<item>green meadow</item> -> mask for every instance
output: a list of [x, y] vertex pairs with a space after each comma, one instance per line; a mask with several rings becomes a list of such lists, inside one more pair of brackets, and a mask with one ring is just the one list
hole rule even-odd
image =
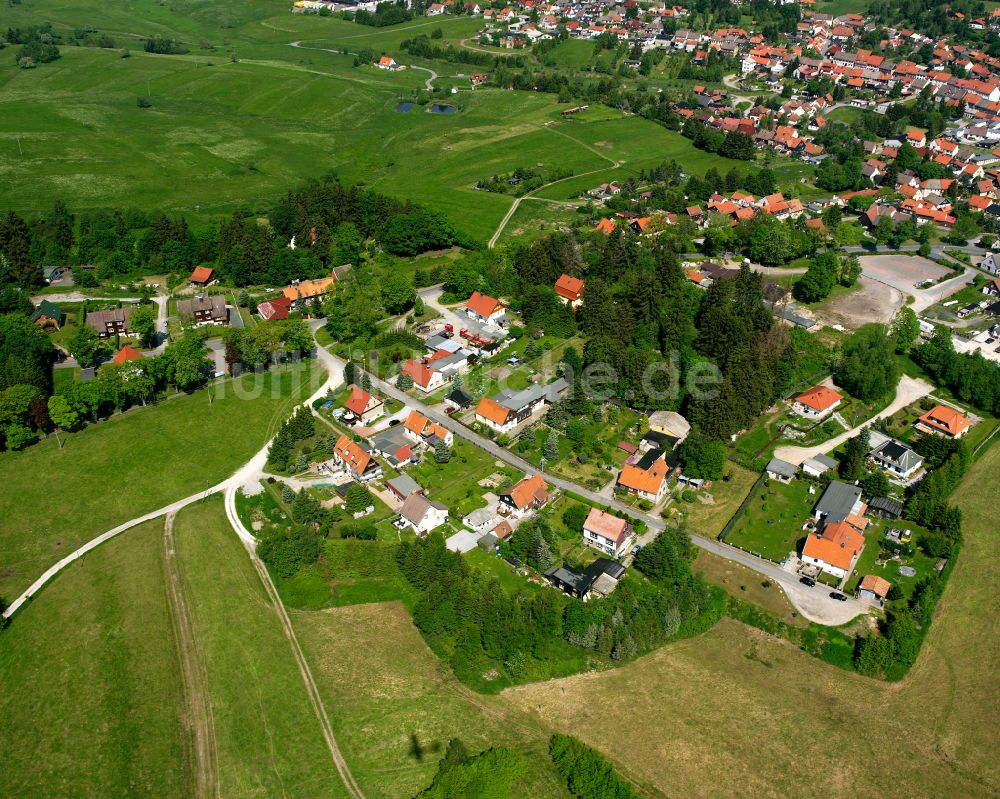
[[[482, 20], [465, 17], [422, 18], [381, 30], [330, 17], [290, 14], [274, 3], [252, 0], [248, 4], [181, 2], [167, 6], [145, 0], [124, 5], [35, 1], [8, 8], [4, 22], [14, 26], [50, 21], [58, 31], [91, 26], [116, 38], [116, 50], [62, 46], [60, 59], [32, 70], [17, 69], [13, 57], [0, 59], [0, 208], [42, 213], [61, 197], [75, 210], [126, 204], [184, 214], [201, 221], [228, 215], [236, 208], [265, 213], [275, 197], [304, 180], [333, 172], [345, 181], [360, 181], [394, 196], [432, 204], [473, 240], [486, 241], [511, 205], [511, 198], [474, 190], [479, 179], [539, 164], [580, 176], [543, 190], [540, 196], [563, 201], [605, 180], [625, 178], [666, 159], [675, 158], [694, 173], [737, 165], [694, 149], [686, 139], [646, 120], [603, 107], [574, 120], [563, 120], [555, 96], [495, 89], [468, 90], [467, 75], [484, 68], [467, 64], [415, 60], [399, 49], [404, 39], [441, 28], [443, 45], [473, 38]], [[402, 64], [434, 68], [441, 86], [461, 86], [462, 92], [438, 96], [460, 110], [452, 115], [431, 114], [420, 104], [403, 114], [396, 105], [422, 91], [429, 72], [417, 69], [387, 72], [370, 65], [354, 66], [352, 53], [365, 48], [391, 54]], [[152, 34], [175, 38], [191, 51], [183, 55], [145, 54], [141, 39]], [[139, 108], [139, 97], [148, 98], [151, 107]]]
[[[120, 414], [72, 434], [62, 434], [62, 448], [53, 434], [22, 452], [6, 452], [0, 460], [0, 594], [11, 602], [51, 565], [92, 538], [128, 520], [215, 485], [238, 469], [269, 439], [296, 404], [310, 394], [312, 370], [308, 364], [261, 376], [261, 396], [243, 400], [231, 383], [211, 389], [221, 397], [210, 403], [208, 390]], [[250, 397], [253, 377], [244, 377], [239, 384]]]

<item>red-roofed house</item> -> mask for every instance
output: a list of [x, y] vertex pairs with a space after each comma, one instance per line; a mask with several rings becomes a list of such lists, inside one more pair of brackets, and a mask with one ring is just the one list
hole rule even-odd
[[583, 526], [583, 537], [584, 543], [612, 557], [621, 557], [626, 553], [634, 537], [632, 526], [627, 519], [620, 518], [597, 508], [591, 508]]
[[467, 301], [465, 309], [468, 316], [473, 319], [484, 323], [496, 321], [504, 314], [504, 305], [497, 299], [481, 293], [475, 290]]
[[214, 276], [214, 270], [206, 266], [198, 266], [193, 271], [189, 279], [189, 284], [200, 286], [206, 286], [213, 282]]
[[419, 390], [425, 393], [430, 393], [443, 386], [447, 381], [442, 373], [415, 359], [410, 359], [403, 364], [402, 373], [411, 377]]
[[955, 409], [943, 405], [939, 405], [920, 417], [915, 424], [916, 428], [921, 432], [933, 433], [948, 438], [958, 438], [964, 435], [972, 425], [969, 419]]
[[846, 577], [853, 568], [865, 545], [864, 536], [845, 520], [832, 524], [826, 524], [821, 534], [811, 533], [807, 536], [802, 555], [802, 561], [840, 578]]
[[557, 295], [564, 304], [568, 304], [575, 309], [583, 303], [584, 280], [563, 273], [555, 283], [554, 288]]
[[116, 355], [113, 360], [114, 364], [119, 365], [128, 361], [141, 359], [142, 355], [131, 346], [126, 344]]
[[345, 402], [343, 407], [349, 411], [365, 425], [378, 418], [384, 414], [384, 402], [380, 397], [374, 396], [358, 386], [354, 385], [348, 398]]
[[283, 295], [274, 299], [263, 302], [258, 305], [257, 311], [261, 318], [266, 321], [275, 321], [287, 319], [292, 305], [292, 301]]
[[523, 479], [500, 495], [498, 511], [501, 515], [520, 518], [525, 516], [535, 509], [543, 506], [549, 500], [548, 488], [541, 475], [537, 474]]
[[816, 419], [822, 418], [833, 412], [843, 399], [842, 395], [826, 386], [818, 385], [795, 397], [792, 408], [798, 413], [809, 418]]

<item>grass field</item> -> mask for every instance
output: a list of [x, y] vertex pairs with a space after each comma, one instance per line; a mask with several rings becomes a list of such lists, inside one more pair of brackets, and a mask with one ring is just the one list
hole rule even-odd
[[166, 600], [161, 542], [163, 522], [150, 522], [103, 546], [69, 568], [0, 635], [0, 718], [0, 743], [4, 752], [4, 766], [0, 771], [0, 794], [7, 796], [180, 796], [187, 774], [180, 714], [180, 673]]
[[[207, 390], [122, 414], [64, 437], [61, 450], [54, 435], [23, 451], [0, 455], [0, 519], [0, 594], [11, 600], [39, 576], [45, 569], [89, 539], [121, 523], [213, 485], [230, 475], [264, 444], [296, 402], [312, 393], [310, 363], [261, 376], [261, 396], [243, 400], [234, 389], [244, 387], [243, 396], [252, 396], [253, 376], [212, 389], [225, 393], [209, 405]], [[296, 383], [296, 399], [290, 396]]]
[[758, 478], [759, 474], [729, 461], [724, 469], [728, 480], [715, 480], [709, 492], [699, 492], [699, 496], [711, 497], [711, 503], [703, 502], [699, 499], [692, 503], [686, 503], [682, 505], [690, 530], [694, 533], [710, 538], [716, 538], [731, 518]]
[[569, 798], [546, 754], [547, 732], [544, 726], [493, 697], [480, 696], [461, 685], [425, 644], [404, 607], [396, 602], [347, 607], [317, 612], [292, 612], [292, 621], [311, 665], [340, 745], [368, 799], [409, 799], [429, 784], [450, 738], [459, 737], [473, 753], [491, 746], [513, 745], [524, 753], [529, 767], [516, 785], [513, 796], [556, 799]]
[[669, 646], [612, 673], [585, 675], [512, 689], [503, 694], [514, 707], [531, 712], [590, 743], [630, 771], [674, 796], [820, 797], [875, 794], [883, 797], [948, 796], [989, 797], [1000, 791], [1000, 763], [995, 759], [997, 671], [987, 666], [1000, 658], [994, 602], [1000, 583], [994, 568], [1000, 549], [992, 516], [1000, 448], [993, 447], [973, 466], [953, 498], [964, 512], [965, 544], [916, 665], [902, 683], [886, 684], [836, 669], [759, 632], [725, 619], [701, 637]]
[[806, 534], [801, 528], [819, 498], [819, 494], [811, 495], [807, 491], [811, 484], [801, 479], [795, 479], [787, 485], [774, 481], [759, 489], [756, 497], [752, 498], [742, 519], [735, 524], [726, 537], [727, 542], [759, 554], [774, 561], [783, 561], [790, 551], [797, 550], [799, 540], [805, 538]]
[[257, 574], [238, 538], [230, 528], [219, 496], [182, 510], [175, 522], [177, 551], [194, 633], [203, 654], [208, 694], [213, 715], [221, 796], [346, 796], [327, 748], [285, 635]]

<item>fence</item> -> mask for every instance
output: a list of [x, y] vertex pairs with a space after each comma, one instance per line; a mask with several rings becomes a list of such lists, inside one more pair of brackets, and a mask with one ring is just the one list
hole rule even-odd
[[717, 537], [718, 540], [728, 544], [726, 538], [733, 528], [743, 517], [749, 504], [757, 493], [759, 489], [763, 487], [767, 479], [766, 473], [762, 473], [755, 482], [742, 502]]

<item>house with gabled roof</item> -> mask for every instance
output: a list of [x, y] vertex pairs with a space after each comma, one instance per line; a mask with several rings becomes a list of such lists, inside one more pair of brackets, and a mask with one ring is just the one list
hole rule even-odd
[[342, 467], [356, 480], [360, 482], [368, 482], [382, 477], [382, 469], [380, 464], [364, 446], [352, 440], [346, 435], [342, 434], [335, 445], [332, 459], [334, 463]]
[[413, 381], [415, 386], [423, 393], [430, 393], [442, 387], [448, 382], [444, 373], [416, 359], [409, 359], [403, 364], [402, 373], [408, 375]]
[[504, 314], [505, 308], [501, 301], [488, 295], [482, 293], [477, 290], [473, 292], [467, 301], [465, 307], [466, 314], [471, 318], [484, 324], [498, 321]]
[[350, 394], [344, 404], [344, 409], [348, 411], [363, 424], [366, 425], [385, 414], [385, 406], [382, 398], [371, 394], [357, 385], [353, 385]]
[[63, 315], [60, 306], [43, 298], [35, 308], [30, 317], [31, 321], [44, 329], [60, 329]]
[[423, 535], [430, 532], [445, 523], [448, 517], [448, 508], [442, 504], [428, 500], [423, 493], [411, 493], [406, 499], [400, 509], [400, 520], [404, 526], [408, 526], [418, 535]]
[[403, 427], [404, 432], [412, 441], [429, 446], [434, 446], [438, 440], [444, 441], [446, 445], [451, 446], [454, 438], [453, 433], [437, 423], [432, 421], [416, 410], [412, 410], [405, 420]]
[[499, 499], [498, 512], [503, 516], [512, 516], [516, 518], [522, 518], [537, 509], [545, 505], [549, 498], [548, 487], [541, 475], [537, 473], [529, 477], [526, 477], [500, 494]]
[[566, 274], [562, 274], [557, 280], [554, 285], [554, 289], [561, 302], [568, 305], [573, 308], [577, 308], [581, 306], [583, 302], [584, 280]]
[[850, 573], [864, 548], [865, 543], [864, 536], [846, 521], [825, 524], [821, 533], [812, 532], [807, 536], [802, 553], [802, 561], [834, 576], [843, 579]]
[[584, 543], [612, 557], [621, 557], [626, 554], [634, 538], [634, 533], [630, 521], [599, 509], [592, 506], [584, 523], [582, 533]]
[[653, 449], [646, 452], [636, 463], [626, 463], [621, 470], [617, 482], [617, 488], [654, 504], [663, 499], [667, 488], [667, 478], [670, 470], [666, 463], [666, 456], [661, 450]]

